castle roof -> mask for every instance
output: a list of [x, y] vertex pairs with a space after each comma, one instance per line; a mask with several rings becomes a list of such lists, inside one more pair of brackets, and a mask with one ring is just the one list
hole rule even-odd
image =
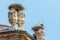
[[[3, 34], [7, 34], [14, 33], [25, 34], [26, 35], [33, 40], [34, 40], [34, 37], [30, 35], [27, 31], [23, 31], [10, 28], [11, 29], [7, 28], [5, 29], [1, 29], [0, 31], [0, 35]], [[6, 27], [4, 26], [9, 27], [5, 25], [0, 25], [1, 27], [3, 26]]]

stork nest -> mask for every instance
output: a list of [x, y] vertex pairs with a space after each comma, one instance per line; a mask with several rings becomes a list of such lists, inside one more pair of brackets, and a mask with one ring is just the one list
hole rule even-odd
[[9, 10], [12, 8], [18, 11], [19, 10], [23, 10], [25, 8], [20, 4], [12, 4], [9, 6]]

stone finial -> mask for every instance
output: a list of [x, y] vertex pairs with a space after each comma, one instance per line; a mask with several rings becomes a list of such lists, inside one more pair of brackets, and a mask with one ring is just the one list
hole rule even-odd
[[10, 24], [11, 22], [12, 27], [15, 27], [15, 23], [16, 25], [17, 23], [18, 27], [17, 29], [22, 30], [22, 25], [24, 24], [25, 14], [23, 12], [24, 7], [20, 4], [11, 4], [9, 7], [9, 11], [10, 9], [8, 16]]
[[40, 25], [35, 26], [32, 28], [35, 33], [33, 35], [35, 39], [36, 40], [44, 40], [44, 33], [43, 28], [44, 30], [43, 25], [44, 24], [40, 24]]
[[11, 27], [15, 29], [15, 25], [17, 21], [17, 11], [15, 9], [11, 8], [11, 10], [7, 13], [9, 13], [8, 16], [10, 24], [11, 22]]

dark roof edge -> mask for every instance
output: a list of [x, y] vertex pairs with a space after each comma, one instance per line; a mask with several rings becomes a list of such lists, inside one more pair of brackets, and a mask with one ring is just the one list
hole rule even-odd
[[0, 24], [0, 26], [9, 27], [8, 25], [4, 25]]
[[25, 34], [33, 40], [34, 40], [34, 37], [27, 32], [27, 31], [15, 30], [9, 30], [11, 31], [7, 31], [3, 32], [5, 31], [1, 32], [0, 33], [0, 34], [4, 34], [15, 33]]

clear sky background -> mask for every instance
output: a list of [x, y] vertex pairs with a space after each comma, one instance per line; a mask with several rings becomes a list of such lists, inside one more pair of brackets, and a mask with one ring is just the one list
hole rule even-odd
[[37, 24], [43, 23], [45, 28], [44, 30], [45, 34], [45, 40], [60, 40], [60, 0], [0, 0], [0, 24], [9, 25], [10, 25], [9, 21], [8, 20], [8, 6], [13, 3], [21, 3], [25, 8], [24, 12], [26, 16], [25, 19], [25, 25], [24, 23], [23, 28], [27, 31], [28, 31], [32, 36], [33, 32], [31, 28], [35, 25], [39, 25]]

